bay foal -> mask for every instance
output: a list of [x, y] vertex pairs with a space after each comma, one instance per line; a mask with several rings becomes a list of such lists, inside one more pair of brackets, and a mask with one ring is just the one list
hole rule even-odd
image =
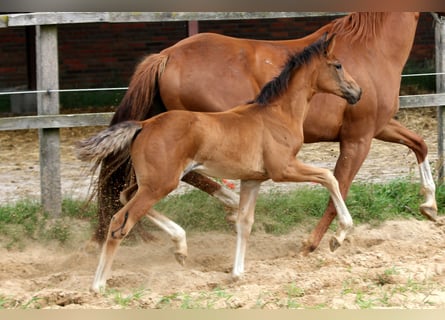
[[92, 288], [95, 292], [104, 288], [114, 255], [121, 241], [144, 215], [169, 234], [175, 244], [175, 257], [179, 263], [184, 264], [187, 254], [185, 231], [178, 225], [153, 209], [153, 205], [163, 198], [177, 187], [181, 178], [189, 172], [194, 171], [210, 176], [241, 180], [239, 215], [236, 222], [237, 242], [232, 276], [236, 279], [244, 273], [244, 261], [247, 242], [254, 219], [254, 210], [260, 185], [265, 180], [298, 182], [309, 181], [322, 184], [328, 189], [338, 212], [339, 226], [335, 236], [330, 241], [331, 248], [337, 246], [344, 240], [347, 231], [352, 225], [352, 219], [341, 196], [337, 181], [329, 170], [309, 166], [297, 161], [296, 156], [303, 143], [303, 124], [312, 96], [318, 92], [331, 93], [346, 99], [349, 103], [354, 104], [360, 99], [361, 89], [332, 54], [333, 38], [327, 39], [325, 34], [322, 38], [298, 53], [290, 57], [279, 75], [264, 86], [260, 93], [252, 103], [238, 106], [226, 112], [216, 113], [205, 113], [185, 111], [171, 111], [142, 122], [130, 121], [119, 123], [80, 143], [78, 149], [78, 158], [98, 163], [109, 154], [130, 152], [138, 186], [136, 193], [126, 205], [114, 215], [110, 223], [107, 239], [104, 244]]

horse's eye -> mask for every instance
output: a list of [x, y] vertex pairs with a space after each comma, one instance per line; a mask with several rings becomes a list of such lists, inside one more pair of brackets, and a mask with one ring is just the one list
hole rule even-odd
[[341, 70], [342, 69], [342, 65], [339, 63], [335, 63], [334, 65], [337, 70]]

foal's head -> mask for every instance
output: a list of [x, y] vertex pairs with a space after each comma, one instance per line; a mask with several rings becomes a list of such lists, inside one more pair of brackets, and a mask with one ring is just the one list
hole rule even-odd
[[280, 74], [264, 85], [260, 92], [252, 102], [262, 105], [268, 104], [285, 93], [293, 76], [298, 77], [302, 75], [295, 73], [303, 67], [312, 67], [311, 71], [311, 79], [304, 79], [304, 81], [311, 81], [312, 89], [316, 92], [332, 93], [346, 99], [350, 104], [354, 104], [360, 99], [361, 93], [361, 89], [348, 73], [344, 69], [340, 63], [333, 54], [333, 49], [335, 42], [335, 34], [328, 39], [326, 32], [321, 38], [298, 53], [289, 57]]
[[362, 91], [359, 86], [336, 58], [333, 53], [333, 48], [335, 44], [335, 34], [328, 39], [326, 39], [326, 33], [321, 40], [323, 41], [323, 54], [320, 56], [321, 60], [318, 66], [316, 77], [315, 89], [320, 92], [331, 93], [339, 96], [347, 100], [348, 103], [353, 104], [357, 103], [360, 99]]

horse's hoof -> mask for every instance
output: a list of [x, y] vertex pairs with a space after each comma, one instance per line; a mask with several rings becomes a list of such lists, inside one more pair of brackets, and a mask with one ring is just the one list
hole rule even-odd
[[306, 239], [308, 240], [303, 241], [300, 250], [300, 254], [301, 254], [305, 257], [307, 256], [311, 253], [317, 249], [317, 246], [313, 244], [311, 240], [310, 239]]
[[329, 243], [330, 248], [331, 252], [333, 252], [338, 249], [341, 245], [341, 244], [336, 237], [332, 237]]
[[187, 256], [181, 253], [177, 252], [175, 254], [175, 258], [178, 263], [182, 266], [185, 266], [185, 261], [187, 257]]
[[436, 222], [437, 220], [437, 209], [433, 208], [430, 206], [425, 205], [421, 205], [420, 208], [420, 213], [424, 216], [431, 221]]

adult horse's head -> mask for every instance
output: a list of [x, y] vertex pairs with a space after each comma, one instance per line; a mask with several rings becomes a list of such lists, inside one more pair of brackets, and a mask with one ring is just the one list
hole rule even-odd
[[324, 61], [319, 66], [316, 87], [320, 92], [333, 93], [345, 99], [350, 104], [356, 104], [360, 99], [362, 92], [360, 87], [351, 76], [334, 55], [333, 53], [333, 49], [335, 45], [335, 33], [329, 39], [326, 34], [319, 40], [324, 41]]

